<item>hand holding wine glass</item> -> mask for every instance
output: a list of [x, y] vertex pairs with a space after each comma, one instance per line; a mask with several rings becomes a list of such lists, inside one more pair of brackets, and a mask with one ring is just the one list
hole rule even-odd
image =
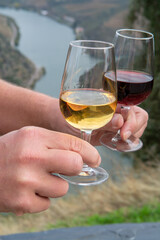
[[[116, 66], [117, 72], [118, 98], [118, 102], [122, 108], [122, 114], [127, 115], [127, 110], [129, 112], [130, 106], [134, 106], [139, 104], [143, 102], [150, 94], [152, 90], [153, 84], [153, 71], [154, 39], [153, 34], [148, 32], [139, 30], [131, 29], [122, 29], [117, 31], [114, 39], [115, 49]], [[135, 151], [141, 148], [143, 144], [141, 140], [132, 136], [124, 142], [120, 136], [120, 129], [117, 134], [110, 133], [103, 135], [101, 139], [101, 143], [111, 149], [120, 151], [125, 152]], [[109, 74], [105, 74], [106, 84], [108, 84]]]
[[[60, 94], [60, 109], [66, 121], [73, 127], [80, 129], [82, 138], [90, 143], [90, 141], [92, 130], [100, 128], [107, 124], [112, 118], [116, 109], [117, 98], [116, 85], [116, 72], [115, 68], [114, 45], [109, 43], [98, 41], [92, 41], [82, 40], [80, 41], [74, 41], [70, 43], [63, 76]], [[93, 185], [101, 183], [108, 179], [108, 173], [103, 169], [99, 167], [97, 168], [92, 168], [84, 164], [82, 172], [77, 176], [69, 177], [60, 175], [71, 183], [81, 185]], [[112, 79], [108, 85], [108, 87], [104, 89], [103, 75], [109, 73]]]

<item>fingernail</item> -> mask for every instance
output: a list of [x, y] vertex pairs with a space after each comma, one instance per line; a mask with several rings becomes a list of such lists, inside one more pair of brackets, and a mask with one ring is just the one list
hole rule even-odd
[[131, 131], [127, 131], [124, 135], [124, 140], [128, 139], [131, 135]]

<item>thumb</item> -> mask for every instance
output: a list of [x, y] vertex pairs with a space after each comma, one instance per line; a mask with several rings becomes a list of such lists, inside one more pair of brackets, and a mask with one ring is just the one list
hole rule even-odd
[[122, 108], [121, 113], [123, 117], [125, 122], [124, 123], [123, 127], [121, 129], [121, 137], [124, 141], [130, 137], [132, 135], [133, 135], [136, 130], [136, 124], [137, 126], [136, 122], [137, 122], [135, 113], [131, 107], [128, 111], [128, 109]]

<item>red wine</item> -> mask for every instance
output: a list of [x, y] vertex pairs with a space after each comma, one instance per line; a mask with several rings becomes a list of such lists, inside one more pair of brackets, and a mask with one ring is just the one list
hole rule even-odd
[[[118, 103], [122, 104], [123, 105], [129, 105], [129, 106], [133, 105], [137, 105], [141, 103], [148, 97], [152, 90], [153, 84], [153, 77], [150, 75], [146, 73], [142, 72], [129, 71], [121, 70], [117, 70], [117, 77], [118, 97]], [[104, 85], [111, 81], [110, 74], [106, 73], [104, 77], [105, 83]]]

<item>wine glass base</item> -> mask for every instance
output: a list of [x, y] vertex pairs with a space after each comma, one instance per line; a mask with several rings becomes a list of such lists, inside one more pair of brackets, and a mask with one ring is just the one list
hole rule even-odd
[[124, 142], [121, 138], [115, 139], [114, 136], [115, 138], [115, 133], [105, 133], [100, 139], [100, 143], [104, 146], [105, 146], [110, 149], [115, 151], [124, 152], [133, 152], [138, 150], [142, 148], [143, 147], [143, 143], [142, 142], [139, 138], [134, 138], [136, 137], [132, 136], [125, 141]]
[[86, 172], [82, 172], [78, 175], [74, 176], [68, 176], [59, 174], [60, 177], [68, 182], [72, 184], [78, 185], [85, 186], [97, 185], [104, 182], [105, 181], [109, 178], [109, 174], [102, 168], [98, 167], [96, 168], [92, 168], [88, 171]]

